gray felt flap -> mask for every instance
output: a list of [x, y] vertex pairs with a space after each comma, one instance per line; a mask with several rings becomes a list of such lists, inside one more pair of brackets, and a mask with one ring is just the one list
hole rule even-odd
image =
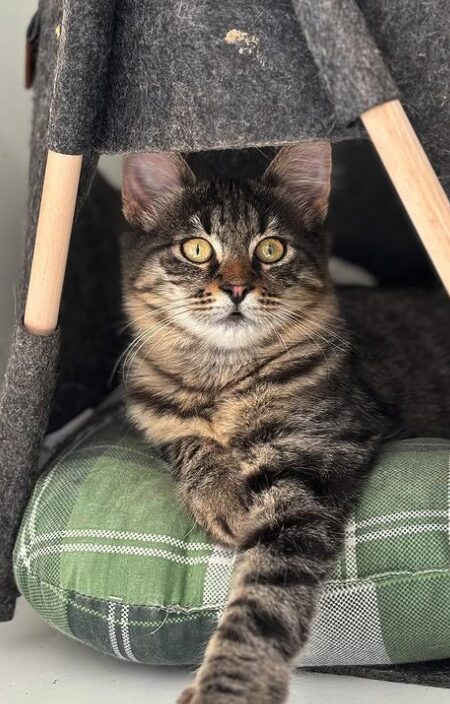
[[397, 87], [409, 115], [444, 184], [448, 178], [450, 154], [448, 143], [450, 65], [447, 0], [298, 0], [278, 2], [270, 0], [140, 0], [41, 0], [41, 9], [63, 4], [64, 14], [61, 33], [56, 26], [42, 28], [55, 37], [51, 47], [58, 57], [48, 145], [57, 151], [72, 153], [87, 152], [92, 145], [101, 152], [121, 152], [145, 150], [171, 150], [194, 151], [216, 148], [285, 143], [328, 136], [343, 138], [356, 134], [362, 128], [346, 124], [367, 108], [397, 96]]

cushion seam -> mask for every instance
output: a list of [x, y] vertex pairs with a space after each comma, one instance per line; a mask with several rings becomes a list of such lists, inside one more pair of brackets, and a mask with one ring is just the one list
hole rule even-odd
[[[221, 602], [216, 605], [187, 608], [177, 604], [168, 605], [141, 603], [133, 603], [117, 599], [116, 604], [125, 604], [132, 607], [155, 609], [160, 609], [169, 613], [181, 615], [186, 615], [204, 612], [209, 612], [221, 609], [225, 602]], [[114, 599], [109, 600], [105, 597], [98, 597], [85, 594], [77, 590], [61, 586], [48, 581], [40, 575], [27, 567], [22, 561], [14, 566], [23, 569], [27, 574], [40, 583], [66, 595], [72, 592], [86, 599], [104, 604], [110, 603], [114, 603]], [[70, 601], [70, 597], [66, 598]]]
[[[410, 582], [416, 580], [424, 580], [431, 579], [435, 577], [441, 578], [450, 577], [450, 564], [448, 567], [439, 569], [416, 572], [408, 572], [396, 573], [396, 575], [367, 577], [353, 580], [347, 580], [343, 582], [329, 582], [324, 585], [325, 591], [330, 584], [329, 592], [340, 592], [349, 588], [353, 588], [366, 585], [387, 586], [400, 582]], [[176, 604], [170, 605], [133, 603], [116, 600], [118, 604], [124, 603], [132, 607], [160, 609], [170, 613], [176, 613], [179, 615], [185, 615], [212, 611], [221, 609], [225, 602], [220, 602], [219, 604], [207, 607], [203, 606], [188, 608]], [[87, 599], [104, 604], [113, 601], [106, 598], [91, 596], [78, 591], [75, 589], [71, 589], [49, 582], [31, 569], [30, 569], [22, 562], [16, 566], [21, 567], [29, 575], [36, 580], [46, 586], [65, 594], [73, 592]]]

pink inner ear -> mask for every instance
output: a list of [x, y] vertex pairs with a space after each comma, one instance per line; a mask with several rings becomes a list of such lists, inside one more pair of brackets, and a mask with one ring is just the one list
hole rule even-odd
[[193, 174], [182, 157], [175, 154], [153, 152], [155, 153], [139, 153], [125, 156], [124, 160], [122, 193], [125, 215], [135, 221], [140, 213], [144, 213], [148, 216], [154, 212], [158, 201], [162, 200], [168, 195], [195, 181]]
[[280, 188], [292, 199], [292, 203], [304, 211], [308, 218], [313, 220], [318, 218], [323, 221], [326, 215], [330, 191], [331, 163], [331, 146], [329, 142], [307, 142], [281, 148], [277, 155], [268, 169], [264, 177], [270, 185]]

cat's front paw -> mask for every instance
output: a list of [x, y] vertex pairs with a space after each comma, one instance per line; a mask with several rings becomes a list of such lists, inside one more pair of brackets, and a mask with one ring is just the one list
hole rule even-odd
[[176, 704], [251, 704], [247, 699], [236, 698], [233, 694], [227, 693], [220, 693], [216, 691], [207, 693], [202, 691], [195, 683], [184, 690], [184, 691], [178, 699]]
[[257, 656], [249, 653], [248, 649], [241, 651], [238, 644], [233, 649], [233, 653], [227, 656], [222, 648], [216, 649], [213, 642], [214, 651], [212, 657], [207, 657], [191, 684], [186, 688], [177, 701], [177, 704], [284, 704], [287, 698], [290, 673], [289, 664], [283, 659], [268, 655], [266, 649]]

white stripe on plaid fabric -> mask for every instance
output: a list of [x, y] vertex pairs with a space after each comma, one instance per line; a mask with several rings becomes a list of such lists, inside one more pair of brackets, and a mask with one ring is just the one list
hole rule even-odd
[[30, 517], [28, 525], [28, 530], [31, 542], [35, 538], [36, 530], [36, 518], [41, 498], [45, 490], [50, 483], [60, 463], [57, 463], [44, 480], [32, 504], [31, 509]]
[[[45, 490], [50, 483], [60, 463], [57, 463], [44, 479], [41, 486], [36, 490], [36, 494], [33, 498], [31, 505], [30, 517], [22, 534], [20, 544], [20, 555], [25, 565], [29, 568], [31, 564], [29, 553], [29, 547], [36, 538], [36, 519], [40, 501]], [[65, 453], [68, 454], [69, 450]]]
[[[422, 518], [439, 518], [441, 517], [446, 518], [448, 513], [446, 510], [417, 510], [415, 511], [401, 511], [395, 514], [391, 514], [382, 516], [379, 516], [356, 522], [356, 530], [380, 524], [387, 523], [397, 522], [413, 518], [421, 519]], [[450, 495], [449, 497], [449, 512], [450, 510]]]
[[[55, 545], [47, 546], [31, 552], [29, 556], [29, 561], [32, 562], [42, 556], [47, 556], [64, 553], [79, 552], [86, 552], [115, 554], [154, 557], [165, 559], [177, 563], [188, 565], [208, 564], [211, 556], [190, 556], [179, 555], [163, 549], [140, 547], [136, 546], [106, 545], [86, 543], [73, 543], [71, 544]], [[225, 565], [229, 565], [229, 559], [222, 556], [216, 556], [216, 561], [221, 561]]]
[[117, 642], [115, 616], [116, 604], [111, 601], [108, 605], [108, 632], [111, 645], [113, 651], [116, 656], [121, 659], [125, 659], [121, 653]]
[[449, 454], [448, 464], [447, 483], [447, 519], [448, 533], [449, 551], [450, 549], [450, 452]]
[[384, 645], [376, 587], [371, 580], [353, 586], [347, 585], [342, 589], [325, 586], [320, 604], [320, 609], [315, 621], [310, 640], [303, 654], [296, 662], [296, 666], [317, 666], [325, 664], [342, 665], [361, 665], [369, 663], [390, 663], [391, 661]]
[[342, 580], [341, 559], [341, 557], [336, 563], [330, 577], [330, 580], [339, 582]]
[[388, 529], [356, 537], [354, 542], [359, 543], [393, 537], [435, 532], [447, 532], [448, 530], [447, 525], [441, 524], [421, 524], [415, 525], [401, 526], [396, 528]]
[[43, 481], [41, 486], [38, 491], [33, 500], [31, 508], [31, 512], [27, 527], [31, 541], [35, 538], [36, 526], [36, 518], [40, 502], [44, 492], [50, 484], [53, 477], [56, 472], [62, 465], [67, 457], [70, 457], [79, 446], [91, 435], [96, 432], [97, 428], [95, 426], [86, 429], [65, 451], [61, 453], [55, 464]]
[[405, 570], [389, 570], [385, 572], [376, 573], [369, 578], [363, 578], [359, 576], [357, 580], [351, 579], [338, 579], [330, 578], [326, 583], [326, 588], [346, 588], [344, 589], [351, 588], [360, 584], [367, 584], [368, 582], [372, 582], [376, 585], [383, 582], [387, 579], [394, 578], [400, 582], [404, 579], [408, 580], [412, 577], [417, 578], [424, 576], [433, 576], [446, 575], [448, 572], [448, 567], [444, 568], [439, 568], [421, 569], [420, 572], [405, 572]]
[[[34, 537], [31, 541], [29, 548], [32, 548], [41, 543], [59, 541], [66, 538], [99, 538], [160, 543], [171, 545], [192, 552], [213, 549], [214, 556], [229, 557], [226, 549], [206, 543], [192, 543], [165, 535], [109, 530], [81, 529], [64, 530], [41, 534]], [[354, 523], [354, 529], [351, 522], [349, 526], [347, 547], [350, 563], [354, 560], [352, 553], [353, 543], [365, 542], [369, 540], [379, 539], [407, 533], [418, 533], [430, 530], [447, 530], [447, 526], [441, 526], [437, 524], [423, 524], [415, 526], [401, 527], [383, 530], [362, 536], [353, 536], [353, 531], [374, 525], [390, 522], [396, 522], [410, 518], [417, 518], [436, 517], [449, 518], [450, 526], [450, 510], [418, 511], [402, 512]]]
[[76, 459], [83, 453], [90, 454], [94, 451], [99, 450], [104, 450], [116, 452], [118, 448], [122, 452], [137, 456], [140, 456], [144, 458], [147, 463], [150, 460], [163, 464], [163, 461], [154, 453], [150, 454], [149, 450], [149, 446], [144, 443], [142, 445], [142, 449], [138, 449], [135, 447], [111, 443], [112, 444], [103, 444], [87, 445], [78, 449], [73, 455], [71, 453], [71, 459], [75, 458]]
[[229, 593], [231, 576], [236, 556], [232, 550], [228, 550], [227, 554], [228, 560], [225, 564], [222, 558], [224, 551], [223, 547], [216, 545], [209, 559], [203, 586], [203, 597], [202, 606], [206, 608], [218, 608], [222, 611]]
[[[40, 543], [47, 542], [54, 542], [66, 538], [99, 538], [123, 540], [134, 540], [142, 542], [161, 543], [167, 544], [190, 551], [213, 550], [213, 544], [197, 542], [199, 543], [188, 542], [180, 539], [165, 535], [111, 530], [103, 529], [69, 529], [40, 534], [33, 539], [31, 543], [31, 547]], [[222, 554], [226, 555], [226, 551], [222, 549]]]
[[357, 567], [356, 544], [356, 538], [355, 531], [356, 529], [354, 517], [352, 517], [347, 526], [345, 534], [344, 555], [345, 559], [346, 575], [347, 578], [357, 578]]
[[126, 604], [121, 605], [121, 631], [123, 644], [125, 653], [129, 660], [136, 662], [139, 662], [137, 658], [135, 657], [131, 647], [129, 627], [129, 613], [130, 607]]

